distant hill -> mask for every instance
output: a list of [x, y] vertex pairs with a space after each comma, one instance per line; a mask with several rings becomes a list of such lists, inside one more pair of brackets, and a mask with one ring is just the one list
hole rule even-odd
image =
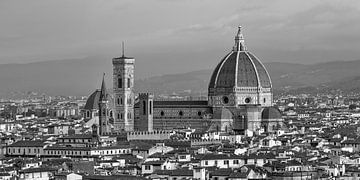
[[30, 91], [45, 92], [51, 95], [88, 95], [95, 89], [100, 87], [103, 72], [107, 72], [107, 84], [110, 88], [112, 73], [111, 60], [105, 61], [103, 57], [90, 57], [83, 59], [61, 60], [40, 62], [25, 64], [6, 64], [0, 65], [0, 92], [4, 94], [11, 91]]
[[[105, 57], [89, 57], [89, 58], [69, 60], [50, 61], [25, 64], [8, 64], [0, 65], [0, 96], [12, 91], [30, 91], [45, 92], [51, 95], [88, 95], [95, 89], [100, 87], [101, 80], [103, 71], [107, 73], [107, 82], [108, 88], [112, 88], [112, 68], [111, 61], [104, 61]], [[305, 65], [299, 64], [274, 62], [265, 64], [272, 78], [274, 89], [282, 90], [286, 89], [313, 88], [330, 88], [346, 90], [358, 90], [360, 86], [360, 60], [358, 61], [340, 61]], [[197, 71], [189, 72], [178, 74], [173, 74], [151, 77], [143, 79], [137, 79], [135, 86], [137, 92], [150, 91], [160, 93], [167, 93], [187, 91], [195, 95], [202, 93], [206, 93], [208, 84], [212, 70], [201, 70]]]

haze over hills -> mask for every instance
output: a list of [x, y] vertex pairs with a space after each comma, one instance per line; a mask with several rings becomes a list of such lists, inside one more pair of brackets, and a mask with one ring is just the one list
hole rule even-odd
[[[9, 92], [20, 91], [31, 91], [44, 92], [51, 95], [87, 95], [100, 86], [103, 71], [107, 73], [106, 77], [108, 88], [112, 89], [112, 68], [111, 61], [99, 61], [99, 57], [91, 57], [85, 59], [52, 61], [40, 62], [25, 64], [8, 64], [0, 65], [0, 95], [3, 96]], [[322, 88], [330, 88], [346, 90], [360, 90], [360, 60], [356, 61], [339, 61], [307, 65], [288, 63], [273, 62], [264, 64], [269, 72], [273, 82], [274, 90], [293, 89], [309, 87]], [[157, 76], [136, 80], [135, 88], [137, 92], [142, 92], [147, 91], [168, 94], [174, 92], [191, 91], [193, 95], [198, 95], [206, 93], [208, 84], [212, 70], [200, 70], [185, 73]]]

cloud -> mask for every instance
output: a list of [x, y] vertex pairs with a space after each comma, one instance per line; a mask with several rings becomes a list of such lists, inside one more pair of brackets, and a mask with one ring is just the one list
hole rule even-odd
[[[142, 51], [153, 52], [177, 50], [184, 50], [206, 49], [222, 51], [226, 47], [231, 46], [238, 25], [242, 25], [249, 48], [277, 52], [315, 50], [330, 51], [334, 50], [334, 44], [338, 45], [337, 49], [355, 49], [360, 46], [358, 33], [360, 29], [358, 21], [360, 17], [360, 1], [324, 0], [305, 1], [301, 0], [271, 0], [254, 0], [250, 1], [238, 0], [211, 0], [207, 1], [201, 0], [184, 1], [178, 0], [152, 0], [148, 1], [130, 0], [119, 1], [115, 0], [97, 1], [99, 0], [59, 1], [36, 0], [31, 2], [9, 1], [0, 1], [0, 19], [1, 23], [0, 34], [0, 63], [4, 62], [8, 57], [18, 57], [25, 60], [30, 55], [43, 61], [47, 57], [65, 56], [71, 54], [75, 56], [82, 54], [107, 53], [114, 49], [118, 48], [123, 40], [134, 46], [135, 52], [138, 48]], [[359, 55], [355, 53], [351, 56]]]

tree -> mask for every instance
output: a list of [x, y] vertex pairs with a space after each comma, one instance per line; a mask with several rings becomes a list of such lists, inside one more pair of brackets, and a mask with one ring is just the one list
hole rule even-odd
[[349, 105], [349, 109], [352, 110], [356, 109], [358, 107], [354, 104], [350, 104], [352, 105]]

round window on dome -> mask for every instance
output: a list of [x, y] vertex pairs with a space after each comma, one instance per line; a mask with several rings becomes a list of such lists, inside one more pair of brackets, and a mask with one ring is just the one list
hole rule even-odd
[[229, 98], [226, 96], [223, 97], [223, 102], [224, 104], [228, 104], [229, 102]]
[[251, 98], [249, 97], [248, 96], [245, 100], [245, 103], [250, 103], [251, 102]]

